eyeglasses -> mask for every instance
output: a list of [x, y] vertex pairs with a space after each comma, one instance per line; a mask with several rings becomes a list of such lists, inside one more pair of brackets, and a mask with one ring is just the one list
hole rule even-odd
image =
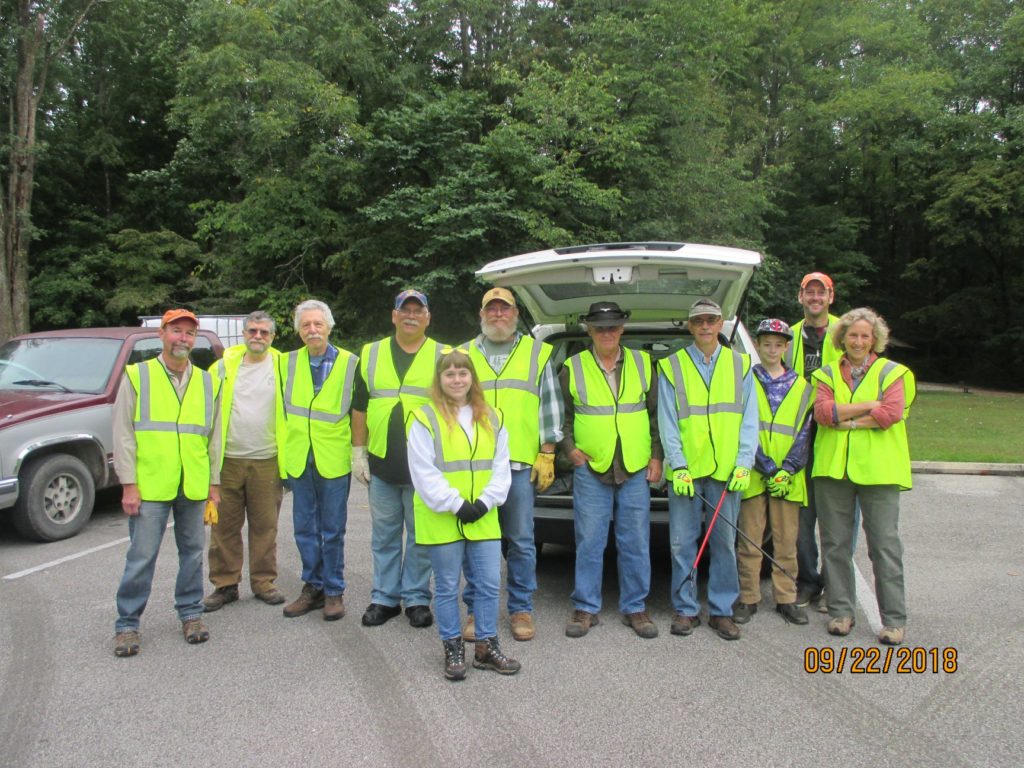
[[446, 355], [450, 354], [454, 352], [459, 352], [466, 355], [469, 355], [469, 350], [463, 347], [443, 346], [440, 350], [440, 355]]
[[688, 319], [690, 323], [696, 326], [713, 326], [722, 320], [722, 318], [714, 316], [709, 317], [707, 316], [701, 316]]
[[396, 310], [399, 314], [410, 316], [418, 317], [426, 315], [428, 311], [427, 309], [421, 306], [413, 307], [404, 307], [404, 306]]
[[272, 336], [274, 332], [268, 329], [254, 328], [245, 328], [245, 334], [249, 336], [259, 336], [268, 338]]
[[515, 311], [514, 307], [499, 300], [489, 302], [484, 308], [484, 312], [488, 314], [511, 314]]

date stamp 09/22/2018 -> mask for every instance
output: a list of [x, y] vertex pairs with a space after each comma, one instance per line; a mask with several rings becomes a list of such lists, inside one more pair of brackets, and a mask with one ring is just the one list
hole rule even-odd
[[804, 672], [811, 674], [820, 673], [881, 674], [893, 671], [898, 674], [952, 674], [958, 671], [958, 653], [956, 648], [890, 646], [885, 648], [877, 647], [811, 647], [804, 650]]

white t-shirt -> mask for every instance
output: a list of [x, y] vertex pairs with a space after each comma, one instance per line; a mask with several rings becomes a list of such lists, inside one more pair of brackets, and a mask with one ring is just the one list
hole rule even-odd
[[235, 379], [225, 447], [225, 455], [232, 458], [265, 459], [275, 457], [277, 453], [275, 434], [276, 427], [275, 412], [275, 377], [272, 357], [268, 354], [260, 363], [241, 362]]

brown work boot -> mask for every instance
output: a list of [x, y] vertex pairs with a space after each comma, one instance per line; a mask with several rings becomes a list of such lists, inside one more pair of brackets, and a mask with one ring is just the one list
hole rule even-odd
[[202, 620], [197, 617], [192, 619], [187, 619], [182, 622], [182, 629], [184, 637], [187, 643], [192, 644], [198, 644], [206, 642], [209, 638], [209, 632], [206, 626]]
[[515, 612], [510, 615], [510, 623], [512, 636], [517, 641], [528, 641], [533, 639], [535, 635], [535, 630], [531, 612]]
[[462, 628], [462, 637], [465, 642], [476, 642], [475, 631], [475, 620], [473, 614], [468, 614]]
[[732, 618], [728, 616], [714, 616], [709, 618], [708, 625], [712, 629], [722, 638], [726, 640], [734, 640], [740, 638], [740, 630]]
[[290, 618], [302, 616], [313, 610], [324, 607], [325, 601], [325, 597], [322, 590], [318, 589], [307, 583], [303, 585], [302, 590], [298, 598], [283, 609], [283, 615]]
[[326, 621], [333, 621], [341, 619], [345, 614], [345, 610], [343, 600], [343, 594], [326, 596], [323, 609], [323, 619]]
[[203, 598], [204, 612], [213, 612], [218, 610], [227, 604], [235, 602], [239, 599], [238, 584], [221, 587], [218, 587], [209, 595]]
[[855, 619], [851, 616], [845, 616], [830, 619], [827, 625], [827, 630], [829, 634], [837, 636], [845, 636], [849, 634], [855, 624]]
[[573, 638], [578, 638], [586, 635], [591, 627], [599, 623], [599, 615], [576, 609], [573, 613], [567, 623], [565, 631], [565, 636]]
[[124, 630], [126, 631], [117, 632], [115, 636], [114, 650], [115, 656], [122, 657], [127, 657], [139, 654], [141, 641], [140, 634], [137, 630]]
[[255, 597], [261, 601], [269, 605], [278, 605], [286, 602], [286, 598], [284, 594], [278, 587], [272, 585], [262, 590], [254, 593]]
[[670, 630], [671, 634], [681, 636], [689, 636], [693, 631], [701, 622], [699, 616], [687, 616], [680, 614], [676, 614], [672, 621]]
[[905, 635], [905, 627], [883, 627], [878, 636], [879, 643], [896, 646], [903, 643]]
[[658, 636], [658, 628], [645, 611], [641, 611], [622, 615], [623, 624], [631, 627], [640, 638], [650, 639]]
[[519, 662], [506, 656], [500, 649], [497, 636], [476, 641], [475, 646], [475, 655], [473, 666], [479, 669], [490, 669], [504, 675], [513, 675], [520, 671], [521, 666]]
[[462, 637], [457, 637], [443, 641], [445, 656], [445, 665], [444, 674], [447, 680], [457, 681], [465, 679], [466, 675], [465, 654], [465, 649]]

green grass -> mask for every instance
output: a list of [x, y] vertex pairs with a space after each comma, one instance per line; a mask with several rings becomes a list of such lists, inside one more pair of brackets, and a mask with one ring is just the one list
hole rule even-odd
[[919, 392], [911, 411], [908, 426], [911, 457], [914, 460], [1013, 463], [1024, 463], [1024, 394], [995, 392], [929, 392]]

